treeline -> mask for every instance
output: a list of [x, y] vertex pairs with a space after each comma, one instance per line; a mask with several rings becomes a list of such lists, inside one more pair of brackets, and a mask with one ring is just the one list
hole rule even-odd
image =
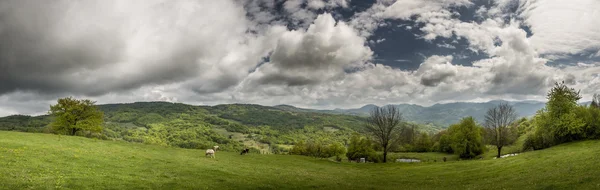
[[[547, 94], [548, 101], [545, 107], [531, 118], [516, 119], [516, 114], [508, 112], [512, 109], [509, 105], [501, 105], [488, 111], [485, 122], [480, 124], [471, 117], [463, 118], [459, 123], [451, 125], [448, 129], [439, 132], [433, 135], [417, 131], [409, 127], [403, 127], [401, 131], [401, 139], [392, 151], [397, 152], [438, 152], [456, 154], [465, 159], [475, 158], [487, 151], [489, 145], [497, 148], [499, 157], [502, 148], [506, 146], [519, 146], [516, 151], [519, 152], [542, 149], [563, 143], [591, 139], [600, 139], [600, 95], [595, 95], [590, 105], [581, 105], [577, 103], [581, 98], [579, 91], [567, 87], [564, 83], [557, 83]], [[506, 121], [502, 125], [498, 125], [502, 118]], [[507, 112], [502, 115], [501, 109]], [[492, 119], [501, 116], [505, 116], [501, 118]]]
[[39, 133], [48, 132], [47, 125], [51, 122], [51, 118], [47, 116], [41, 116], [35, 117], [23, 115], [11, 115], [13, 116], [8, 116], [0, 119], [0, 130], [12, 131], [33, 132]]
[[595, 94], [592, 102], [589, 106], [583, 105], [578, 105], [577, 101], [581, 99], [580, 93], [573, 88], [569, 88], [563, 83], [555, 86], [548, 94], [548, 102], [545, 108], [541, 110], [529, 121], [530, 125], [526, 130], [526, 140], [524, 146], [524, 150], [537, 150], [546, 148], [563, 143], [581, 140], [592, 139], [600, 139], [600, 96]]
[[[212, 107], [189, 106], [184, 104], [161, 102], [139, 102], [128, 104], [112, 104], [96, 106], [90, 100], [77, 100], [69, 97], [59, 99], [48, 115], [34, 117], [17, 115], [0, 118], [0, 130], [50, 133], [82, 136], [94, 138], [120, 140], [132, 142], [187, 148], [196, 148], [200, 149], [209, 148], [218, 144], [222, 150], [233, 150], [237, 151], [243, 148], [253, 148], [243, 146], [243, 141], [231, 139], [231, 135], [220, 133], [214, 129], [224, 129], [229, 132], [236, 132], [245, 134], [246, 138], [268, 145], [274, 153], [289, 153], [290, 148], [283, 145], [291, 145], [312, 139], [328, 139], [338, 142], [343, 142], [349, 138], [352, 131], [348, 126], [360, 126], [356, 116], [351, 116], [305, 113], [295, 113], [257, 105], [223, 105]], [[253, 125], [251, 124], [270, 124], [268, 125]], [[102, 117], [102, 121], [98, 121], [98, 117]], [[223, 117], [231, 117], [234, 121]], [[85, 118], [97, 118], [92, 120]]]

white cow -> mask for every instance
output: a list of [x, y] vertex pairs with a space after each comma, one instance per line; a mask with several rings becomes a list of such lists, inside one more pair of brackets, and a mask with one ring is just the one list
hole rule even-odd
[[213, 150], [216, 151], [218, 151], [216, 150], [220, 147], [218, 146], [213, 146]]
[[210, 156], [211, 158], [215, 158], [215, 151], [212, 149], [207, 149], [206, 152], [205, 156], [211, 155]]

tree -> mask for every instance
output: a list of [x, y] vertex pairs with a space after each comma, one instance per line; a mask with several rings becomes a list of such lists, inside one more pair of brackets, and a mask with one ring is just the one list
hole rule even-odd
[[399, 130], [400, 128], [399, 126], [402, 120], [401, 114], [397, 108], [393, 106], [386, 106], [384, 107], [376, 107], [371, 110], [370, 116], [367, 120], [366, 130], [374, 137], [376, 141], [383, 149], [383, 162], [385, 163], [387, 160], [387, 155], [390, 145], [397, 142], [400, 138]]
[[424, 133], [421, 133], [415, 142], [414, 151], [419, 152], [429, 152], [431, 149], [433, 145], [430, 137], [426, 132], [422, 132]]
[[497, 146], [497, 158], [500, 158], [501, 154], [501, 149], [505, 146], [513, 144], [516, 140], [514, 133], [515, 131], [509, 127], [517, 118], [516, 112], [512, 106], [505, 103], [501, 103], [501, 104], [494, 108], [490, 108], [485, 116], [485, 125], [487, 129], [488, 134], [490, 134], [490, 144]]
[[58, 104], [50, 106], [49, 114], [55, 117], [51, 124], [53, 130], [64, 132], [71, 135], [75, 135], [79, 131], [102, 132], [102, 127], [104, 114], [95, 106], [95, 102], [88, 100], [77, 100], [70, 97], [58, 99]]
[[569, 88], [563, 83], [555, 83], [555, 85], [548, 94], [548, 101], [546, 105], [546, 109], [548, 112], [549, 120], [547, 123], [548, 125], [544, 126], [554, 137], [557, 143], [567, 142], [580, 139], [582, 134], [583, 125], [584, 125], [583, 121], [576, 116], [574, 112], [577, 106], [578, 106], [577, 101], [581, 99], [579, 92], [572, 88]]
[[438, 149], [437, 151], [445, 153], [450, 153], [450, 154], [454, 153], [454, 149], [453, 151], [452, 146], [451, 138], [449, 134], [450, 133], [446, 133], [447, 131], [443, 131], [446, 132], [443, 134], [441, 136], [438, 143]]
[[368, 158], [375, 154], [375, 150], [372, 148], [371, 141], [363, 137], [362, 137], [358, 134], [353, 134], [350, 141], [346, 155], [350, 160], [355, 160], [361, 158], [365, 158], [370, 159]]
[[580, 92], [572, 88], [568, 88], [563, 81], [562, 83], [555, 83], [555, 85], [550, 91], [547, 95], [548, 101], [546, 107], [552, 117], [559, 118], [563, 115], [569, 113], [578, 105], [577, 101], [581, 99]]
[[452, 150], [462, 158], [472, 158], [483, 153], [484, 149], [483, 143], [481, 135], [482, 131], [481, 127], [477, 126], [473, 117], [466, 117], [461, 120], [460, 123], [450, 126], [448, 130], [452, 147]]
[[593, 99], [592, 97], [592, 101], [590, 105], [590, 106], [594, 108], [600, 108], [600, 94], [594, 94]]

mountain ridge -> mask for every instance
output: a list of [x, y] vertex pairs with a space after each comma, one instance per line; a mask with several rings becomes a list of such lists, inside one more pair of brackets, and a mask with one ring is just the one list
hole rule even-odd
[[[504, 102], [514, 106], [519, 117], [530, 117], [545, 106], [545, 102], [537, 101], [517, 101], [493, 100], [486, 102], [465, 102], [439, 103], [429, 106], [424, 106], [413, 104], [388, 104], [382, 106], [394, 106], [398, 108], [403, 115], [405, 120], [421, 124], [438, 126], [444, 128], [454, 123], [458, 122], [465, 117], [472, 116], [478, 121], [482, 123], [486, 110]], [[195, 105], [162, 101], [150, 101], [146, 102], [138, 101], [139, 102], [125, 103], [101, 104], [97, 105], [106, 109], [123, 105], [128, 105], [132, 108], [140, 106], [144, 107], [149, 106], [158, 109], [168, 109], [169, 105], [183, 105], [184, 107], [175, 107], [180, 111], [197, 108], [209, 110], [217, 110], [221, 107], [233, 106], [252, 107], [260, 108], [255, 111], [262, 112], [272, 110], [279, 110], [287, 112], [330, 114], [338, 114], [364, 117], [368, 116], [371, 109], [379, 106], [372, 104], [367, 104], [358, 108], [340, 109], [342, 108], [328, 109], [318, 109], [302, 108], [291, 105], [283, 104], [272, 106], [253, 104], [236, 103], [230, 104], [220, 104], [211, 106], [205, 105]], [[583, 102], [582, 105], [586, 105], [590, 102]], [[13, 115], [7, 117], [15, 116]]]

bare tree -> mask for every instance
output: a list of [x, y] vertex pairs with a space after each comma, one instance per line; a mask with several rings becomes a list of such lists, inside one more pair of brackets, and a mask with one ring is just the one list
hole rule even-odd
[[383, 162], [385, 163], [387, 160], [387, 154], [389, 149], [392, 144], [397, 142], [400, 138], [399, 132], [400, 130], [400, 124], [402, 120], [401, 114], [398, 109], [394, 106], [387, 106], [383, 107], [377, 107], [371, 110], [370, 116], [367, 120], [366, 130], [373, 136], [378, 144], [380, 144], [383, 149]]
[[600, 94], [594, 94], [592, 100], [590, 107], [591, 106], [595, 108], [600, 108]]
[[500, 158], [501, 154], [501, 150], [504, 146], [511, 145], [516, 139], [514, 138], [513, 131], [509, 128], [510, 124], [514, 122], [517, 118], [514, 108], [512, 106], [505, 103], [502, 103], [496, 107], [489, 109], [485, 117], [485, 125], [490, 136], [490, 144], [497, 146], [497, 157]]

